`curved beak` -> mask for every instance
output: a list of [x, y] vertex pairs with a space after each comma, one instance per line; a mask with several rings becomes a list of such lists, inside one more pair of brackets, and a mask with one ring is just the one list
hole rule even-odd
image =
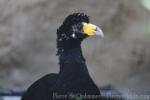
[[83, 31], [86, 35], [91, 36], [98, 35], [96, 36], [101, 36], [103, 38], [104, 37], [104, 33], [103, 33], [102, 29], [95, 25], [90, 23], [83, 23]]

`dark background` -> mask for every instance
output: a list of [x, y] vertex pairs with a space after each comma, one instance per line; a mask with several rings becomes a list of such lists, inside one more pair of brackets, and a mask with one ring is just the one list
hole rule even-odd
[[39, 78], [48, 73], [58, 72], [59, 70], [58, 60], [56, 56], [56, 31], [59, 26], [63, 21], [70, 13], [77, 12], [84, 12], [90, 16], [91, 23], [93, 23], [99, 26], [104, 30], [105, 38], [101, 39], [98, 37], [92, 37], [84, 41], [82, 45], [84, 56], [85, 56], [90, 74], [95, 81], [100, 87], [106, 84], [111, 84], [124, 94], [128, 93], [139, 94], [150, 94], [150, 46], [150, 11], [146, 8], [144, 6], [141, 1], [147, 1], [145, 0], [0, 0], [0, 88], [19, 89], [26, 89], [32, 83]]

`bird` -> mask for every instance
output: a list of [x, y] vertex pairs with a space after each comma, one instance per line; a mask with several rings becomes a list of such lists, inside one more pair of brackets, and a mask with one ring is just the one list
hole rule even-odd
[[58, 56], [60, 69], [58, 73], [54, 73], [48, 74], [38, 80], [31, 85], [23, 95], [21, 100], [102, 100], [100, 91], [98, 87], [90, 75], [87, 67], [85, 58], [83, 57], [81, 45], [82, 41], [89, 37], [94, 36], [96, 36], [105, 37], [101, 28], [94, 24], [90, 23], [90, 19], [89, 16], [82, 12], [77, 12], [69, 15], [68, 15], [57, 30], [57, 40], [56, 38], [57, 46], [57, 53], [56, 55]]

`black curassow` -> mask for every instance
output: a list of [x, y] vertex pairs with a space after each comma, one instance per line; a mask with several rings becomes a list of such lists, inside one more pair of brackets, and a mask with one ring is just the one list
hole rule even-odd
[[57, 55], [59, 58], [60, 72], [57, 74], [49, 74], [38, 80], [32, 85], [29, 88], [24, 94], [22, 97], [22, 100], [103, 100], [100, 95], [100, 93], [99, 89], [94, 82], [90, 76], [86, 65], [85, 60], [82, 54], [81, 47], [81, 41], [90, 36], [98, 35], [102, 37], [104, 36], [102, 30], [97, 26], [89, 22], [89, 16], [88, 16], [83, 13], [73, 13], [67, 17], [57, 31], [57, 49], [58, 47]]

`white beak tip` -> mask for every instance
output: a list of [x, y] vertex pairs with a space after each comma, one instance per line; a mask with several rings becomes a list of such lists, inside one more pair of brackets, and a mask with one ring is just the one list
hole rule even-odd
[[101, 36], [103, 39], [104, 35], [104, 34], [101, 28], [97, 27], [96, 30], [95, 35]]

